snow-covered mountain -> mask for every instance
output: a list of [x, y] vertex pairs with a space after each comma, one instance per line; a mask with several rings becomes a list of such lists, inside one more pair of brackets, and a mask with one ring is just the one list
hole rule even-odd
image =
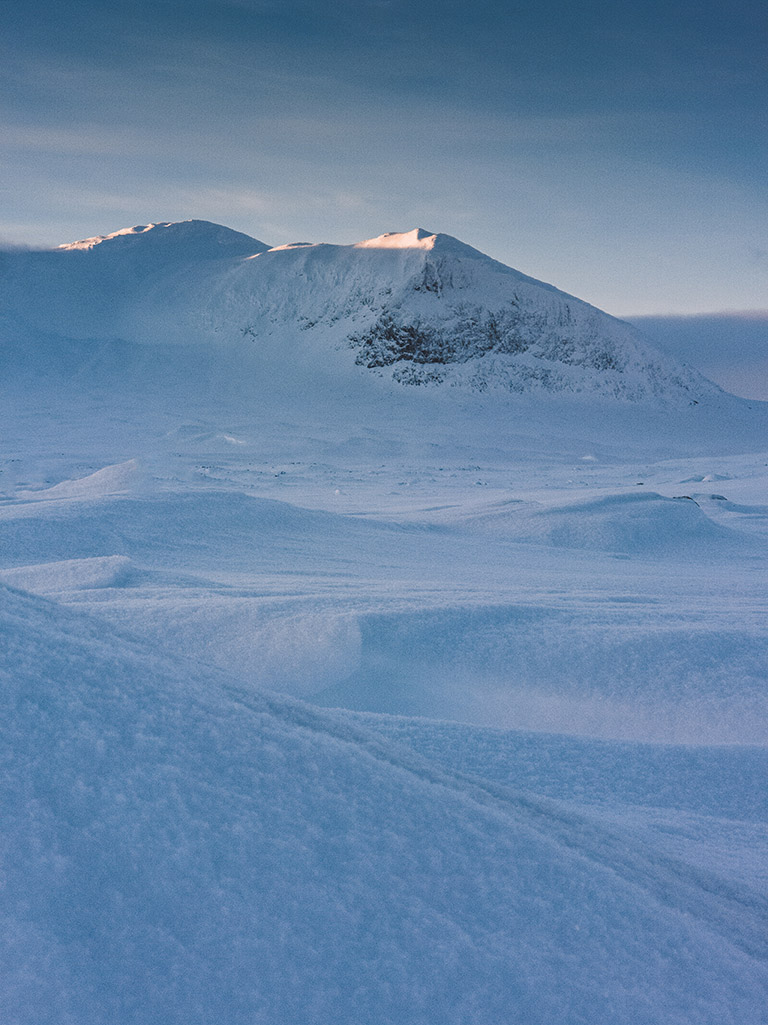
[[262, 368], [282, 376], [297, 362], [320, 373], [357, 377], [364, 369], [405, 385], [448, 384], [472, 391], [594, 393], [632, 401], [657, 398], [687, 403], [718, 391], [710, 382], [648, 346], [636, 330], [580, 300], [504, 266], [454, 238], [421, 230], [386, 234], [349, 246], [297, 243], [271, 248], [245, 235], [202, 220], [135, 227], [65, 245], [54, 251], [5, 255], [3, 281], [5, 313], [19, 329], [73, 339], [107, 339], [156, 344], [218, 344], [229, 348], [243, 342], [264, 356]]

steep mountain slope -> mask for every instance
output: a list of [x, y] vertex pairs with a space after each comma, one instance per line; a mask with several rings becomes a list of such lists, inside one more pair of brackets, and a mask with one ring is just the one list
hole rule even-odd
[[334, 374], [354, 375], [355, 368], [365, 368], [404, 384], [448, 384], [476, 391], [594, 393], [634, 401], [656, 397], [686, 403], [717, 392], [713, 385], [647, 346], [633, 329], [581, 301], [500, 264], [450, 236], [425, 232], [391, 233], [350, 246], [295, 244], [273, 248], [216, 225], [194, 221], [134, 228], [64, 246], [56, 252], [6, 256], [6, 306], [17, 325], [66, 337], [164, 343], [247, 344], [264, 355], [264, 368], [280, 373], [297, 361], [315, 369], [332, 368]]

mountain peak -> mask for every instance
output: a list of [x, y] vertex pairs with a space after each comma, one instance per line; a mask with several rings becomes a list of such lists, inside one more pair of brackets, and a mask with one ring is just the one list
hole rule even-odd
[[144, 233], [158, 226], [154, 224], [148, 225], [141, 225], [120, 229], [109, 234], [90, 237], [78, 240], [74, 242], [60, 245], [56, 248], [60, 250], [86, 250], [91, 249], [100, 244], [118, 237], [119, 236]]
[[143, 252], [147, 248], [168, 250], [177, 247], [184, 250], [186, 255], [207, 258], [222, 256], [251, 255], [256, 252], [268, 250], [269, 246], [250, 236], [210, 221], [193, 219], [179, 222], [158, 222], [124, 228], [108, 234], [83, 239], [57, 247], [59, 251], [91, 251], [99, 247], [107, 249], [141, 246]]
[[415, 228], [409, 231], [401, 233], [391, 232], [357, 243], [353, 248], [378, 249], [392, 249], [433, 251], [448, 255], [476, 259], [491, 260], [485, 254], [450, 235], [442, 233], [434, 233], [422, 228]]
[[407, 232], [388, 232], [374, 238], [362, 241], [356, 244], [355, 248], [384, 248], [407, 249], [411, 248], [432, 249], [438, 236], [422, 228], [415, 228]]

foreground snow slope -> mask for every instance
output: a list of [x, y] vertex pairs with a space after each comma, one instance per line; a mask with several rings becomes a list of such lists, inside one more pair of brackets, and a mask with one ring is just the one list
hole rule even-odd
[[438, 768], [404, 748], [296, 703], [228, 687], [225, 680], [40, 599], [2, 589], [3, 689], [6, 765], [4, 791], [4, 976], [0, 996], [5, 1021], [56, 1022], [362, 1022], [758, 1022], [768, 993], [762, 897], [670, 857], [651, 857], [614, 829], [550, 802]]

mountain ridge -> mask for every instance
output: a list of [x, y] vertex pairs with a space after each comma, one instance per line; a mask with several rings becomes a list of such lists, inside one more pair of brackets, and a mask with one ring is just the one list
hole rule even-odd
[[272, 360], [277, 371], [281, 348], [285, 358], [348, 377], [364, 371], [388, 378], [397, 386], [447, 386], [470, 392], [594, 394], [625, 401], [661, 400], [688, 403], [719, 391], [714, 384], [651, 347], [636, 330], [585, 302], [502, 264], [452, 236], [420, 229], [388, 233], [350, 245], [295, 243], [270, 247], [256, 239], [212, 222], [192, 220], [138, 225], [14, 259], [6, 253], [4, 289], [12, 320], [26, 329], [74, 339], [114, 339], [145, 344], [239, 344], [245, 339]]

